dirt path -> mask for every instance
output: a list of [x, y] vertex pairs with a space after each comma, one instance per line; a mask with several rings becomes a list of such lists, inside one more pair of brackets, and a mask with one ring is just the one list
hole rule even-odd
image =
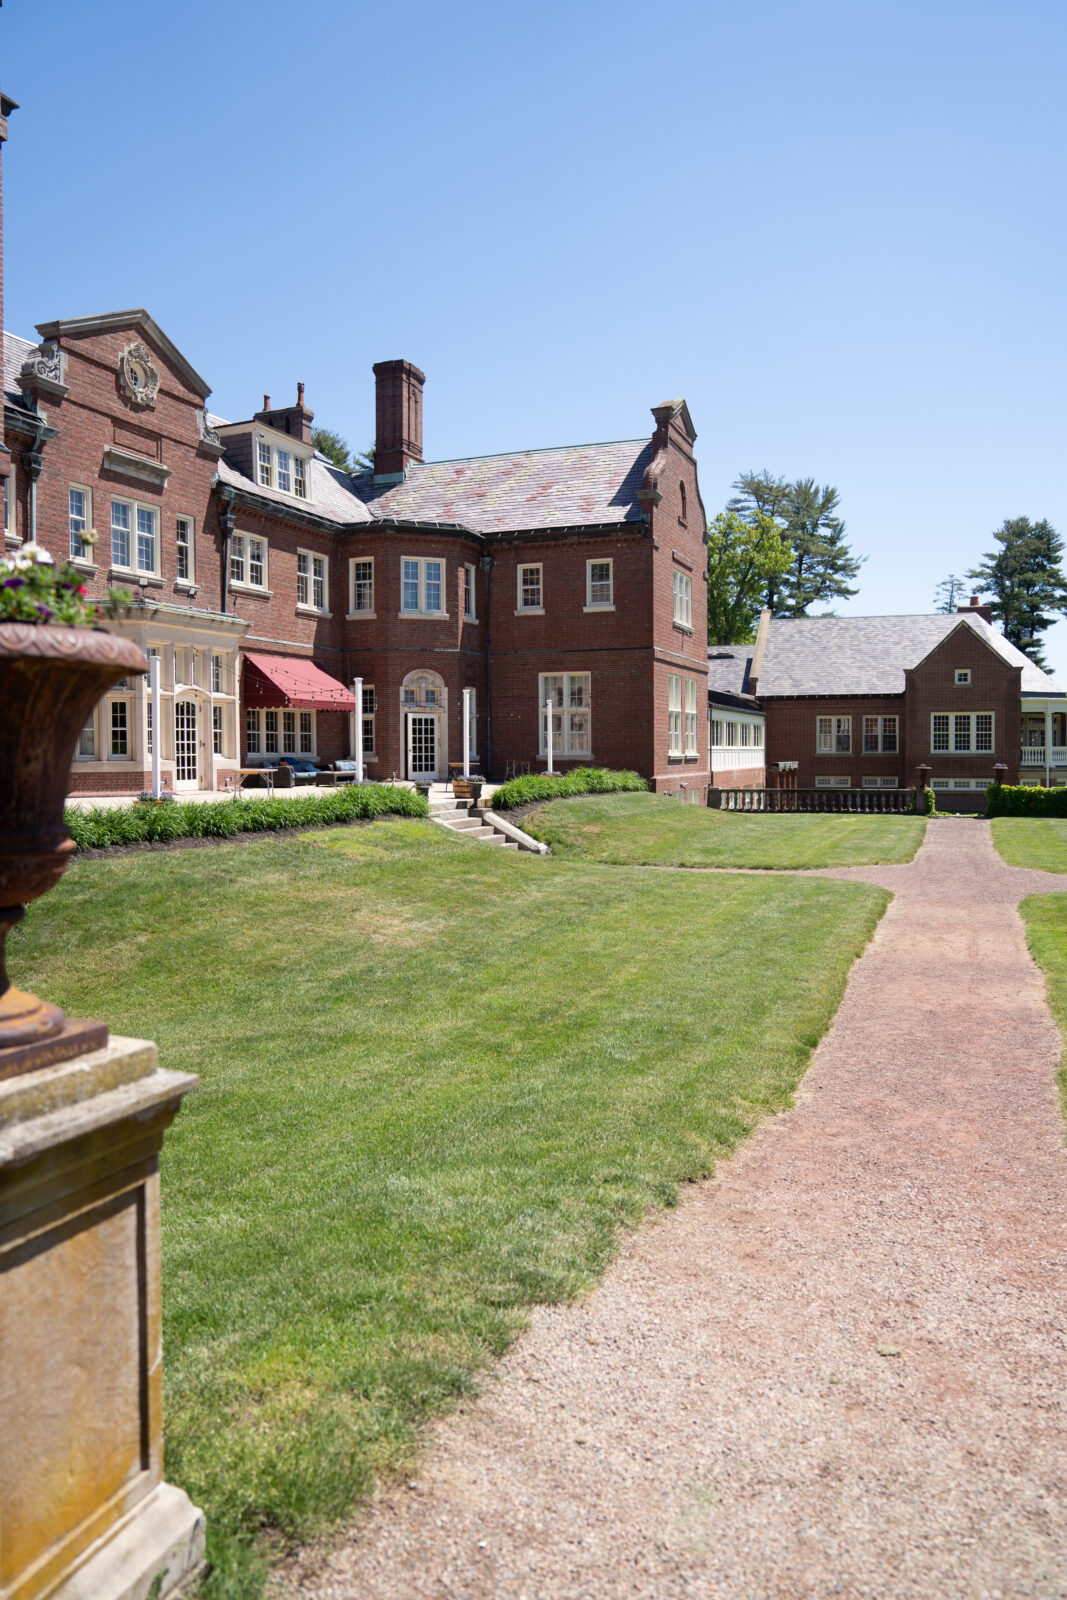
[[789, 1112], [770, 1121], [675, 1213], [635, 1234], [587, 1304], [540, 1310], [479, 1401], [440, 1426], [415, 1488], [384, 1492], [331, 1555], [304, 1557], [284, 1591], [319, 1600], [611, 1600], [621, 1596], [668, 1600], [797, 1600], [827, 1596], [906, 1600], [1010, 1600], [1067, 1596], [1067, 1348], [1063, 1320], [1067, 1267], [1067, 1162], [1053, 1076], [1061, 1047], [1014, 906], [1027, 893], [1067, 889], [1067, 878], [1009, 868], [994, 854], [987, 824], [939, 819], [910, 866], [838, 869], [824, 875], [885, 884], [895, 895]]

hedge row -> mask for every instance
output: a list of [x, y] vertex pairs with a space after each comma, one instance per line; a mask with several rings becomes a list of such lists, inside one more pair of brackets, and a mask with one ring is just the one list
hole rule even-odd
[[992, 785], [987, 790], [987, 816], [1060, 817], [1067, 816], [1067, 787], [1044, 788], [1039, 786], [1019, 785]]
[[530, 803], [583, 794], [647, 790], [648, 783], [632, 771], [615, 771], [597, 768], [577, 768], [564, 775], [533, 774], [514, 779], [504, 784], [493, 794], [489, 803], [493, 810], [507, 810]]
[[82, 809], [68, 806], [63, 818], [79, 850], [191, 837], [227, 837], [244, 832], [274, 831], [392, 815], [425, 817], [429, 812], [426, 800], [408, 788], [383, 784], [347, 785], [325, 795], [310, 795], [287, 798], [238, 798], [216, 802], [139, 802], [127, 807]]

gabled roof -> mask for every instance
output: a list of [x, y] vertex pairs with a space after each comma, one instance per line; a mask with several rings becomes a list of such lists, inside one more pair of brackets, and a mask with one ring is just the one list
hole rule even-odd
[[755, 705], [749, 682], [749, 675], [754, 649], [754, 644], [729, 646], [711, 646], [708, 650], [708, 695], [727, 695], [739, 699], [749, 699]]
[[641, 522], [642, 512], [636, 495], [652, 453], [651, 441], [644, 439], [533, 450], [490, 456], [412, 465], [402, 483], [376, 488], [371, 473], [353, 479], [355, 490], [369, 506], [375, 519], [402, 522], [441, 522], [460, 525], [484, 533]]
[[757, 691], [760, 698], [774, 696], [899, 694], [905, 691], [904, 671], [917, 665], [959, 626], [969, 627], [1010, 665], [1022, 667], [1021, 686], [1022, 694], [1061, 694], [1055, 682], [978, 614], [966, 613], [870, 617], [771, 619]]
[[219, 460], [217, 470], [219, 484], [229, 485], [276, 505], [280, 512], [309, 513], [343, 525], [358, 523], [370, 524], [373, 520], [371, 513], [354, 491], [352, 478], [317, 454], [310, 459], [308, 466], [309, 496], [307, 500], [297, 499], [276, 489], [258, 485], [229, 463], [224, 457]]
[[42, 339], [49, 339], [128, 329], [136, 329], [167, 358], [189, 388], [205, 400], [212, 391], [210, 387], [197, 372], [144, 308], [136, 308], [79, 318], [60, 319], [36, 325]]

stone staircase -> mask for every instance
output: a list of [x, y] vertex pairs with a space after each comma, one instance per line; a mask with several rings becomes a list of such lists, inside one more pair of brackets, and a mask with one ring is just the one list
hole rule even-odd
[[522, 850], [547, 855], [547, 846], [529, 836], [511, 822], [503, 820], [492, 813], [479, 809], [475, 804], [458, 800], [446, 786], [434, 784], [430, 790], [429, 805], [431, 820], [471, 840], [514, 851]]

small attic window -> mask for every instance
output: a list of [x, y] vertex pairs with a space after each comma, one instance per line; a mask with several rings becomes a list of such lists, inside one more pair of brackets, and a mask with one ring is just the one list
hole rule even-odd
[[971, 684], [971, 669], [955, 669], [954, 678], [956, 686], [967, 686]]
[[687, 501], [686, 490], [684, 482], [679, 482], [680, 496], [680, 513], [679, 522], [684, 525], [687, 521]]

